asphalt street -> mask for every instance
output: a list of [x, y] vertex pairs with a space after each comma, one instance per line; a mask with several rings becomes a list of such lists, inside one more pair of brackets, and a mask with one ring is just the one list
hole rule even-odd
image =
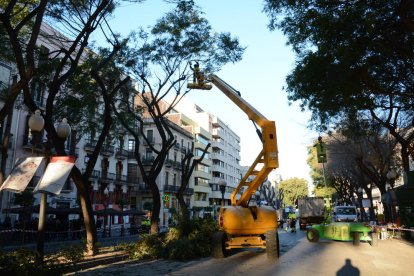
[[355, 246], [350, 242], [342, 242], [326, 240], [322, 240], [317, 243], [308, 242], [303, 231], [295, 233], [289, 233], [279, 230], [281, 255], [278, 261], [269, 261], [264, 250], [242, 250], [234, 253], [224, 259], [205, 258], [188, 262], [178, 262], [162, 260], [144, 261], [124, 261], [108, 265], [99, 266], [87, 270], [69, 274], [68, 275], [179, 275], [209, 275], [241, 275], [245, 276], [270, 275], [336, 275], [340, 276], [345, 275], [414, 275], [414, 244], [394, 239], [379, 241], [378, 247], [372, 247], [369, 243], [361, 242], [360, 246]]

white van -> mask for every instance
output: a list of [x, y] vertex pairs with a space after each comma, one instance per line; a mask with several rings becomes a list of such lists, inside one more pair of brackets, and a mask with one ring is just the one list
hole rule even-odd
[[357, 211], [356, 206], [335, 206], [333, 212], [333, 221], [336, 222], [354, 222], [358, 221]]

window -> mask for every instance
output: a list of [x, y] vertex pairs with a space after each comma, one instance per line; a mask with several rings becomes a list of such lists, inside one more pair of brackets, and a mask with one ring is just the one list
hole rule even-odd
[[205, 138], [199, 134], [196, 134], [196, 141], [204, 145], [208, 145], [209, 141]]
[[203, 178], [196, 177], [194, 181], [194, 185], [197, 186], [199, 185], [208, 186], [208, 180]]
[[135, 149], [135, 140], [133, 139], [129, 139], [128, 144], [128, 151], [134, 151]]
[[149, 142], [153, 142], [154, 140], [153, 131], [154, 130], [151, 129], [147, 130], [147, 138]]
[[152, 150], [149, 148], [147, 148], [146, 151], [146, 159], [151, 159], [153, 157], [152, 154]]
[[169, 183], [169, 172], [166, 172], [165, 175], [165, 185], [168, 185]]

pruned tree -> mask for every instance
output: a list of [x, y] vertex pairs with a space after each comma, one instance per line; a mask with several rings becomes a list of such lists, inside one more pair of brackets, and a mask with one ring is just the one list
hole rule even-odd
[[[212, 29], [207, 20], [202, 17], [202, 13], [193, 1], [187, 0], [168, 1], [176, 4], [175, 8], [164, 16], [148, 31], [141, 29], [134, 33], [130, 43], [130, 49], [125, 58], [128, 62], [129, 67], [124, 68], [137, 82], [140, 91], [135, 94], [125, 95], [123, 104], [115, 111], [117, 116], [130, 135], [135, 138], [135, 157], [144, 182], [148, 185], [152, 194], [153, 204], [153, 210], [151, 218], [151, 233], [157, 233], [161, 202], [159, 189], [157, 185], [157, 178], [161, 171], [168, 156], [169, 151], [176, 142], [171, 128], [171, 124], [166, 115], [170, 113], [176, 105], [190, 90], [185, 87], [187, 79], [191, 74], [188, 61], [197, 60], [203, 63], [208, 70], [213, 71], [219, 69], [226, 63], [239, 61], [244, 50], [239, 44], [238, 40], [233, 38], [227, 33], [213, 33]], [[146, 142], [154, 157], [150, 164], [150, 168], [144, 167], [143, 160], [140, 155], [140, 142]], [[147, 134], [143, 132], [145, 124], [153, 124], [162, 141], [156, 146], [151, 143]], [[128, 114], [134, 116], [134, 124], [128, 123], [125, 119]]]
[[184, 194], [185, 190], [189, 187], [189, 183], [193, 172], [197, 165], [201, 163], [206, 155], [211, 144], [209, 142], [203, 150], [201, 156], [194, 157], [194, 144], [193, 142], [191, 150], [186, 153], [184, 157], [181, 161], [181, 183], [176, 195], [180, 207], [181, 219], [184, 226], [182, 230], [184, 235], [188, 235], [191, 229], [186, 226], [190, 218], [190, 213], [189, 215], [188, 207], [184, 199]]

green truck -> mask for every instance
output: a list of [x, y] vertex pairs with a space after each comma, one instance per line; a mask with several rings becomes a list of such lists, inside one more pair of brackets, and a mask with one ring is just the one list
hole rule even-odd
[[317, 225], [313, 225], [310, 229], [308, 229], [306, 234], [308, 241], [313, 242], [317, 242], [321, 239], [328, 239], [340, 241], [353, 241], [353, 245], [359, 245], [361, 241], [365, 241], [369, 242], [373, 246], [377, 246], [378, 242], [378, 238], [377, 233], [373, 232], [370, 226], [363, 223], [355, 222], [334, 222], [330, 223], [325, 223]]

